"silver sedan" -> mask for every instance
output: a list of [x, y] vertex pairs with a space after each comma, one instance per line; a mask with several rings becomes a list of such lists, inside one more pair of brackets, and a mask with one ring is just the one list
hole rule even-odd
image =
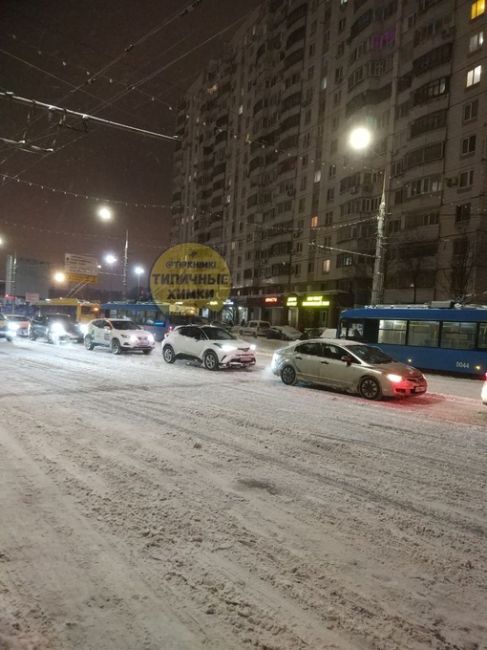
[[321, 338], [304, 341], [299, 341], [276, 351], [273, 356], [271, 368], [274, 374], [280, 376], [284, 384], [292, 385], [299, 381], [326, 386], [358, 394], [367, 399], [374, 400], [384, 397], [393, 397], [422, 394], [427, 391], [427, 381], [420, 371], [403, 363], [397, 362], [377, 348], [357, 342]]

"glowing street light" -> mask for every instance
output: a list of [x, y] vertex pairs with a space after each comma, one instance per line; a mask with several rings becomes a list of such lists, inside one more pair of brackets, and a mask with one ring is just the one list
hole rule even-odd
[[58, 284], [60, 284], [65, 283], [67, 279], [66, 274], [62, 271], [56, 271], [53, 276], [53, 280]]
[[113, 216], [112, 211], [111, 209], [106, 206], [103, 206], [99, 208], [98, 213], [97, 213], [101, 220], [106, 222], [111, 221]]
[[104, 256], [104, 260], [106, 264], [111, 265], [115, 264], [118, 260], [116, 256], [110, 253]]
[[0, 234], [0, 246], [3, 246], [5, 244], [5, 240]]
[[351, 130], [350, 135], [349, 133], [348, 143], [351, 148], [356, 151], [362, 151], [368, 149], [372, 142], [372, 134], [371, 130], [366, 127], [362, 126], [358, 126]]

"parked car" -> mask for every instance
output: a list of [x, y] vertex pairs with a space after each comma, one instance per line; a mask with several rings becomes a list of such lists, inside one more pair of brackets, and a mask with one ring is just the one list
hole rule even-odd
[[269, 329], [271, 326], [270, 322], [261, 320], [251, 320], [245, 325], [240, 326], [240, 334], [243, 336], [253, 336], [255, 337], [264, 335], [265, 331]]
[[486, 372], [483, 385], [481, 393], [481, 397], [483, 404], [487, 406], [487, 374]]
[[376, 347], [350, 341], [339, 342], [335, 339], [314, 339], [304, 342], [296, 342], [274, 353], [271, 367], [274, 374], [280, 376], [284, 384], [292, 385], [300, 381], [327, 386], [358, 394], [367, 399], [373, 400], [389, 397], [424, 394], [427, 389], [427, 382], [420, 371], [410, 366], [397, 362]]
[[155, 346], [155, 340], [153, 334], [145, 330], [140, 326], [128, 319], [117, 319], [108, 318], [92, 320], [88, 325], [87, 333], [84, 338], [85, 349], [92, 350], [97, 346], [109, 347], [114, 354], [120, 354], [124, 351], [135, 351], [140, 350], [146, 355], [151, 353]]
[[12, 334], [14, 336], [22, 336], [27, 337], [29, 333], [30, 319], [23, 315], [9, 314], [6, 316], [8, 325], [7, 324], [8, 329]]
[[0, 313], [0, 338], [4, 338], [8, 341], [12, 341], [13, 339], [13, 335], [11, 331], [8, 327], [8, 321], [4, 314]]
[[225, 329], [209, 325], [201, 326], [181, 326], [167, 334], [162, 346], [163, 359], [168, 363], [173, 363], [178, 359], [192, 359], [201, 362], [208, 371], [233, 366], [250, 366], [255, 364], [255, 346], [237, 338]]
[[232, 322], [224, 321], [212, 321], [211, 324], [212, 326], [219, 327], [228, 331], [232, 330], [234, 326]]
[[269, 329], [264, 331], [264, 334], [266, 338], [270, 339], [288, 341], [292, 341], [300, 339], [302, 336], [302, 332], [290, 326], [271, 326]]
[[82, 342], [83, 338], [83, 333], [80, 324], [72, 320], [70, 315], [61, 313], [54, 314], [38, 315], [31, 320], [29, 327], [29, 339], [34, 340], [41, 338], [46, 340], [50, 343], [57, 343], [71, 341]]

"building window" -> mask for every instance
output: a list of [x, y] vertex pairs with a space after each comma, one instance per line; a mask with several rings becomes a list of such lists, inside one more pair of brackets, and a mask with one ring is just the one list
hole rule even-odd
[[321, 81], [321, 90], [325, 90], [327, 87], [327, 76], [324, 76]]
[[325, 213], [325, 217], [324, 224], [326, 226], [331, 226], [333, 223], [333, 211], [330, 211]]
[[470, 19], [473, 20], [484, 14], [485, 10], [485, 0], [477, 0], [473, 2], [472, 3], [470, 11]]
[[318, 226], [318, 215], [315, 215], [311, 217], [311, 220], [310, 225], [312, 229], [316, 229]]
[[327, 191], [327, 201], [330, 202], [334, 200], [334, 188], [329, 188]]
[[470, 69], [467, 73], [466, 87], [470, 87], [479, 83], [481, 78], [482, 68], [481, 64], [476, 66], [477, 67]]
[[338, 268], [349, 267], [353, 266], [353, 255], [351, 254], [345, 253], [341, 253], [337, 255], [336, 262], [336, 267]]
[[469, 41], [469, 52], [472, 53], [476, 51], [481, 48], [482, 48], [484, 40], [484, 35], [483, 30], [472, 36]]
[[338, 31], [339, 33], [343, 32], [346, 26], [346, 18], [341, 18], [338, 24]]
[[322, 261], [322, 272], [325, 273], [329, 273], [331, 268], [331, 261], [330, 259], [326, 259]]
[[476, 135], [472, 135], [467, 137], [462, 140], [462, 147], [461, 151], [462, 155], [464, 155], [475, 152], [476, 146]]
[[464, 188], [469, 187], [473, 185], [474, 175], [474, 170], [468, 170], [470, 171], [463, 172], [460, 174], [459, 181], [459, 187]]
[[458, 223], [465, 222], [469, 221], [471, 213], [471, 203], [464, 203], [466, 204], [458, 205], [456, 207], [455, 222]]
[[478, 114], [478, 99], [476, 99], [463, 105], [463, 121], [465, 122], [472, 121], [476, 119]]
[[317, 183], [321, 181], [321, 170], [316, 170], [314, 176], [314, 182]]
[[335, 178], [336, 174], [336, 165], [333, 164], [329, 166], [328, 175], [330, 179]]

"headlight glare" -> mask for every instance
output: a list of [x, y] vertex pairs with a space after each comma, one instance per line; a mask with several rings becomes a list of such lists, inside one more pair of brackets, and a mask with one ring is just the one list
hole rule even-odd
[[51, 332], [56, 335], [61, 336], [66, 334], [66, 332], [65, 328], [63, 324], [58, 322], [56, 322], [52, 324], [51, 328]]
[[386, 375], [388, 380], [394, 383], [398, 383], [402, 381], [403, 380], [402, 376], [397, 374], [391, 373], [390, 373]]

